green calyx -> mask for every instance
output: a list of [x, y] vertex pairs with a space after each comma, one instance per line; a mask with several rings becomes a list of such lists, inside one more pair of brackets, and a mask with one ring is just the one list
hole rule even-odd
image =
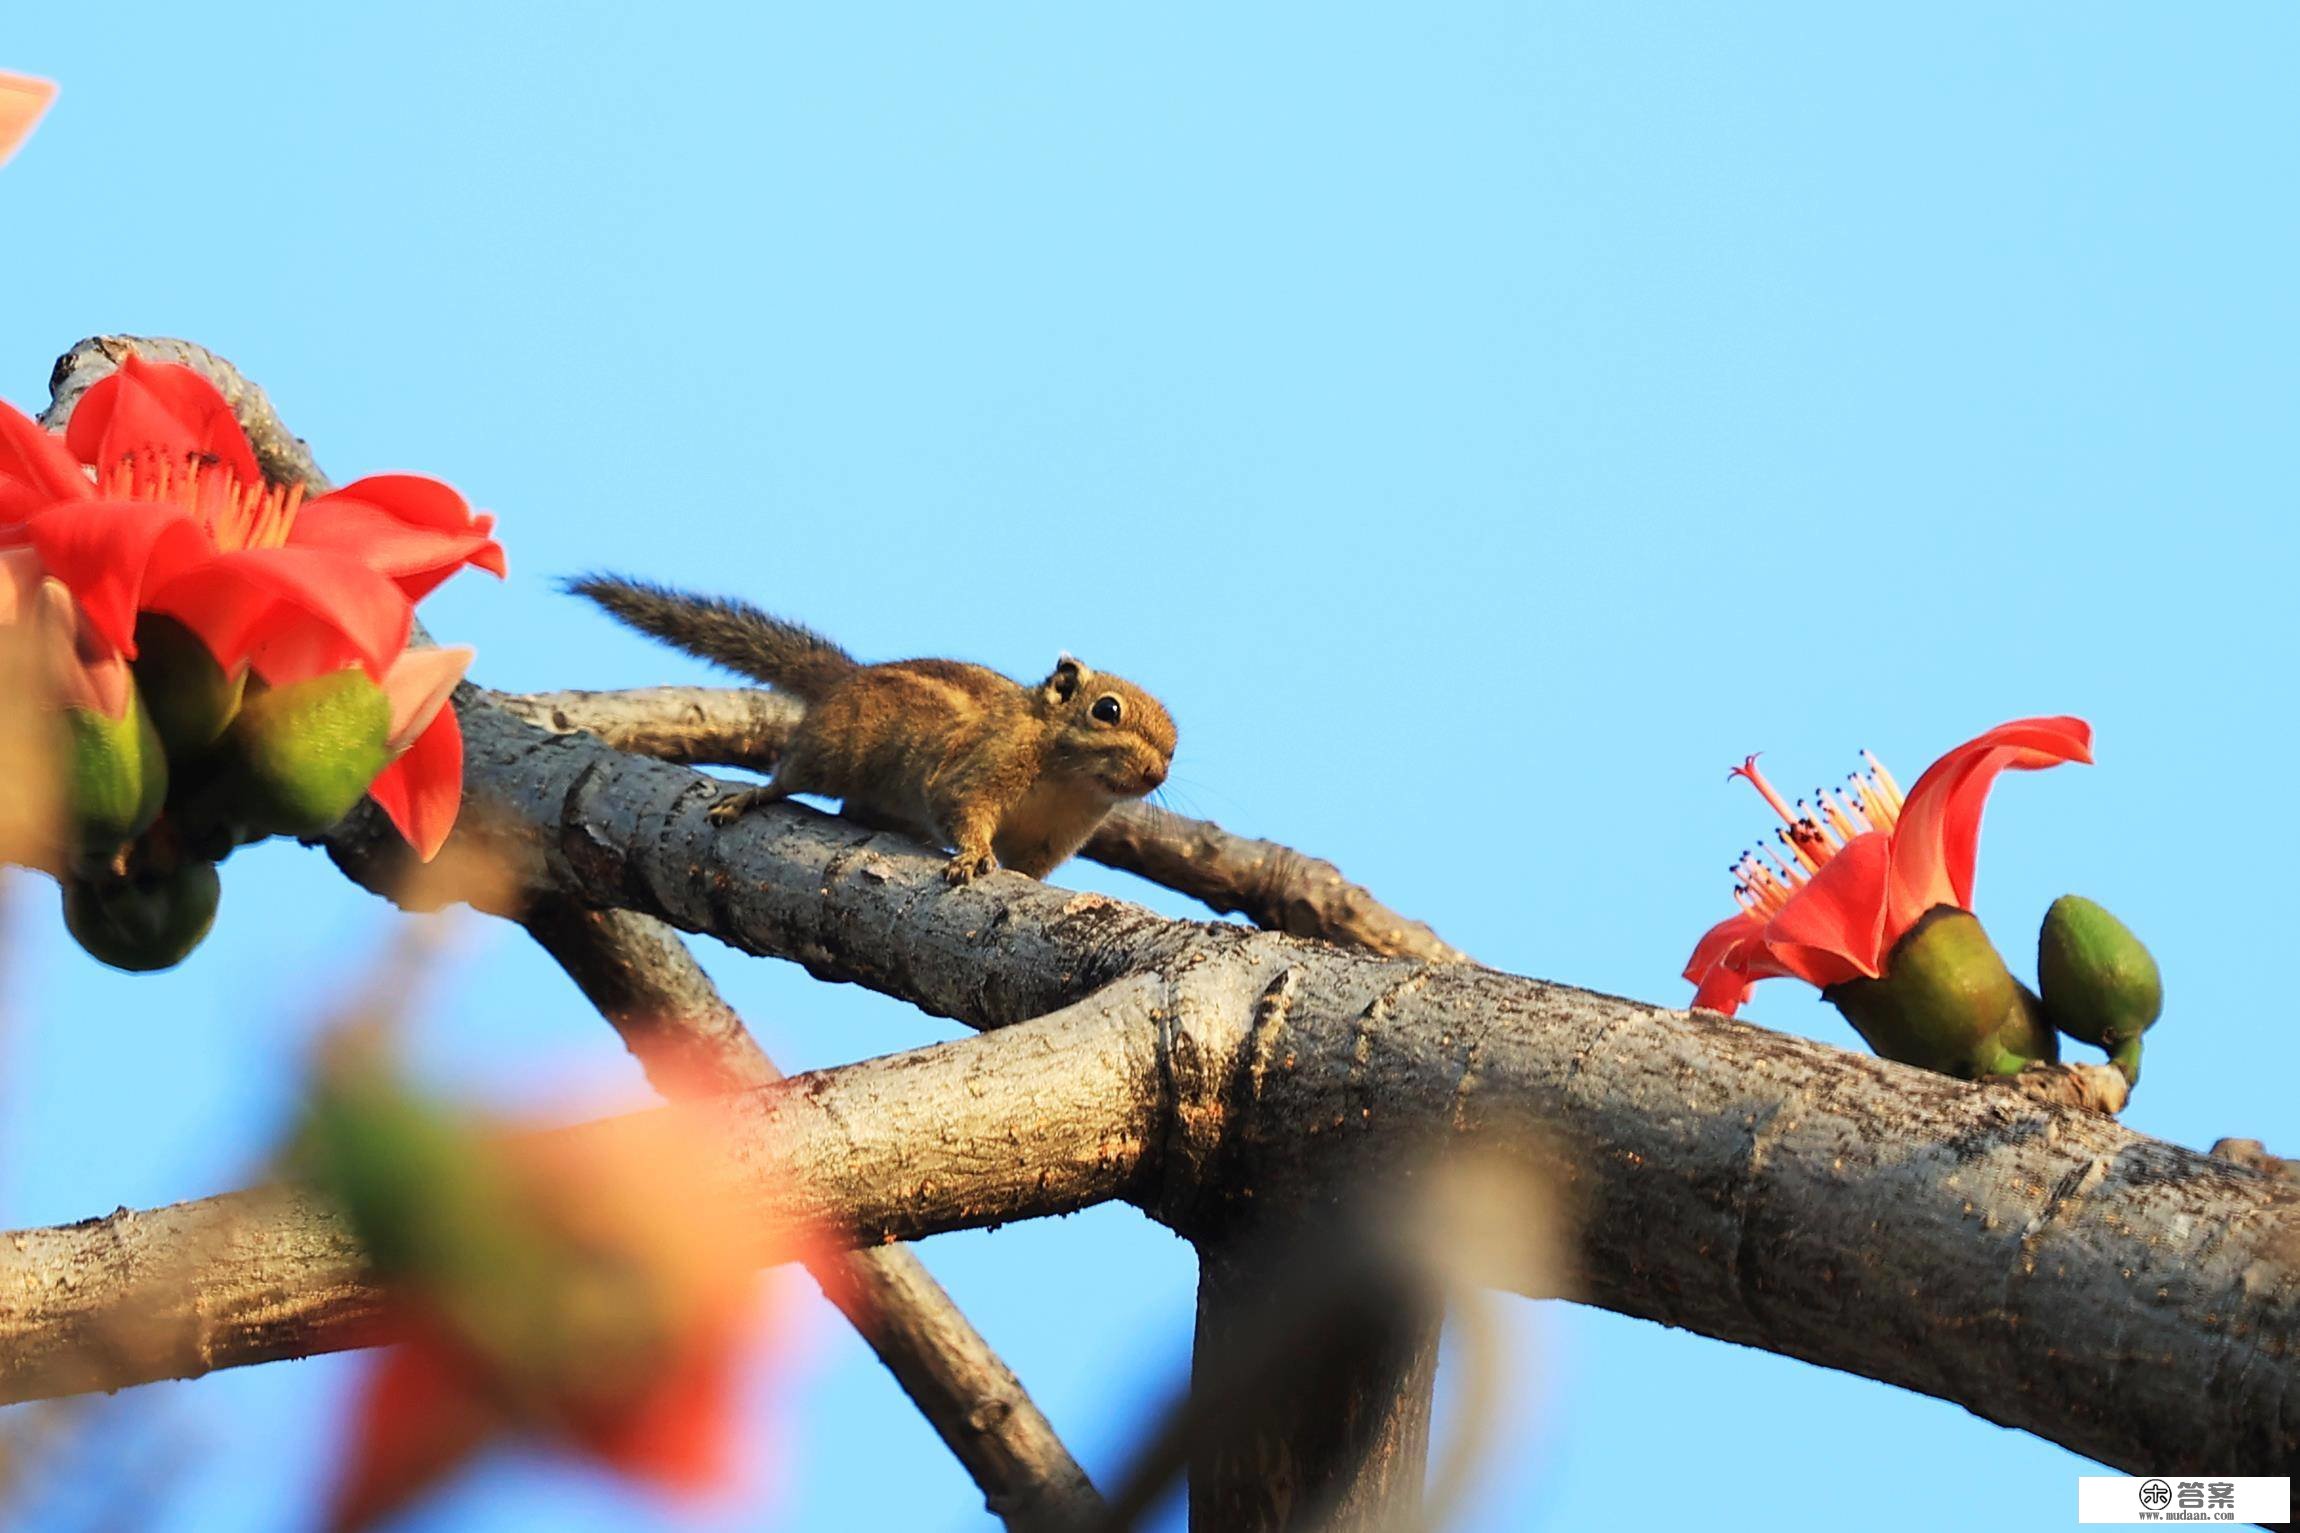
[[1933, 908], [1902, 936], [1887, 956], [1883, 977], [1854, 979], [1823, 991], [1879, 1056], [1965, 1079], [2016, 1074], [2030, 1063], [2057, 1061], [2057, 1041], [2036, 998], [2012, 976], [1976, 917], [1967, 911], [1946, 905]]
[[68, 739], [67, 787], [80, 860], [97, 866], [107, 862], [157, 818], [165, 801], [169, 778], [166, 752], [136, 689], [130, 688], [128, 709], [119, 720], [96, 711], [77, 707], [64, 710]]
[[138, 653], [132, 668], [157, 731], [170, 754], [183, 755], [209, 747], [220, 737], [241, 706], [246, 673], [228, 677], [201, 640], [176, 619], [148, 611], [138, 616], [134, 635]]
[[190, 860], [165, 870], [144, 870], [126, 878], [64, 879], [63, 912], [67, 928], [85, 952], [111, 967], [133, 972], [149, 972], [174, 966], [200, 944], [212, 925], [220, 898], [220, 882], [214, 865]]
[[2104, 1049], [2131, 1083], [2138, 1083], [2142, 1034], [2159, 1019], [2163, 1003], [2162, 977], [2151, 953], [2115, 916], [2093, 901], [2067, 894], [2050, 906], [2039, 933], [2038, 978], [2046, 1015], [2062, 1033]]
[[411, 1089], [382, 1050], [369, 1041], [345, 1041], [326, 1066], [298, 1143], [297, 1166], [338, 1206], [381, 1279], [415, 1294], [490, 1366], [499, 1387], [521, 1394], [532, 1408], [579, 1397], [585, 1380], [628, 1378], [614, 1357], [616, 1347], [650, 1348], [658, 1343], [657, 1298], [645, 1272], [590, 1252], [551, 1226], [503, 1143], [458, 1112]]
[[390, 705], [382, 689], [356, 667], [276, 688], [250, 689], [222, 738], [195, 818], [228, 822], [242, 841], [273, 834], [313, 836], [332, 828], [353, 809], [389, 760]]
[[512, 1191], [500, 1180], [498, 1160], [476, 1128], [460, 1115], [409, 1090], [379, 1050], [363, 1047], [330, 1061], [298, 1145], [302, 1168], [338, 1203], [381, 1278], [452, 1287], [502, 1258]]

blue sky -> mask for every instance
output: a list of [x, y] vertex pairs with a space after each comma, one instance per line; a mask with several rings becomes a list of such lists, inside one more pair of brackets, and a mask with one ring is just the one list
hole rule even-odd
[[[1840, 775], [1873, 748], [1908, 781], [1935, 752], [2009, 716], [2076, 711], [2096, 724], [2099, 764], [2007, 781], [1984, 834], [1978, 905], [2021, 970], [2045, 904], [2071, 889], [2107, 903], [2155, 947], [2171, 997], [2128, 1123], [2189, 1145], [2233, 1133], [2291, 1142], [2300, 1041], [2278, 1006], [2300, 829], [2274, 795], [2292, 753], [2293, 415], [2300, 398], [2290, 7], [1940, 6], [1900, 14], [1618, 6], [750, 7], [122, 4], [20, 7], [0, 34], [0, 65], [60, 79], [64, 96], [0, 181], [0, 397], [37, 408], [54, 355], [98, 330], [190, 336], [243, 364], [337, 475], [398, 468], [442, 475], [500, 514], [512, 579], [461, 578], [424, 609], [495, 687], [613, 686], [705, 676], [553, 592], [553, 577], [598, 566], [752, 596], [876, 656], [950, 653], [1030, 674], [1064, 648], [1159, 691], [1181, 722], [1175, 806], [1322, 853], [1490, 964], [1666, 1003], [1693, 937], [1730, 907], [1726, 866], [1765, 814], [1723, 770], [1753, 749], [1798, 787]], [[172, 975], [103, 972], [63, 939], [49, 885], [17, 881], [0, 1057], [0, 1223], [44, 1223], [219, 1191], [252, 1174], [292, 1106], [302, 1038], [398, 920], [307, 851], [271, 845], [233, 859], [216, 936]], [[2068, 1517], [2077, 1458], [1935, 1400], [1586, 1309], [1512, 1303], [1521, 1368], [1542, 1402], [1508, 1437], [1470, 1526], [1834, 1526], [2050, 1525]], [[408, 1524], [421, 1529], [988, 1527], [967, 1482], [862, 1349], [808, 1300], [807, 1366], [757, 1388], [775, 1495], [683, 1520], [581, 1474], [499, 1463]], [[1108, 1474], [1186, 1364], [1193, 1263], [1177, 1240], [1121, 1209], [931, 1244], [924, 1253], [1097, 1472]], [[286, 1531], [308, 1515], [354, 1364], [332, 1358], [133, 1392], [106, 1408], [155, 1468], [154, 1528]], [[435, 1079], [505, 1106], [640, 1098], [616, 1041], [523, 939], [474, 921], [418, 1041]], [[896, 1005], [706, 944], [705, 960], [787, 1068], [826, 1065], [949, 1035]], [[1836, 1014], [1786, 983], [1759, 990], [1755, 1020], [1851, 1045]], [[1073, 865], [1055, 879], [1189, 911], [1123, 876]]]

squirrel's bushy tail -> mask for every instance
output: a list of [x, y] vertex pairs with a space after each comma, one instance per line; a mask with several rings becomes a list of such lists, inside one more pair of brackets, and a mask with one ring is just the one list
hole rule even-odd
[[627, 625], [695, 655], [814, 703], [859, 665], [851, 655], [825, 637], [801, 625], [778, 619], [740, 599], [701, 596], [615, 575], [595, 574], [572, 578], [563, 585], [569, 593], [588, 598]]

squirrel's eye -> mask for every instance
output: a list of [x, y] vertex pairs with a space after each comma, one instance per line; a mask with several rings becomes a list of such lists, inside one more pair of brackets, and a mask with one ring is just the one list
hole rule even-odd
[[1092, 718], [1102, 723], [1114, 725], [1120, 722], [1122, 717], [1122, 705], [1120, 700], [1115, 694], [1106, 694], [1095, 700], [1090, 710]]

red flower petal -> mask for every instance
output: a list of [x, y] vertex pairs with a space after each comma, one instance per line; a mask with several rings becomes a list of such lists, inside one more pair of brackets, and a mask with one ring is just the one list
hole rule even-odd
[[35, 513], [63, 502], [83, 501], [94, 497], [94, 488], [60, 436], [42, 429], [35, 420], [0, 402], [0, 526], [22, 522]]
[[468, 1359], [451, 1345], [420, 1332], [415, 1339], [386, 1350], [372, 1365], [356, 1411], [348, 1463], [335, 1488], [328, 1526], [337, 1533], [374, 1527], [465, 1464], [505, 1426], [502, 1414], [485, 1396]]
[[67, 445], [80, 461], [105, 470], [129, 453], [150, 449], [170, 455], [198, 454], [218, 457], [244, 485], [261, 484], [262, 476], [254, 452], [229, 405], [214, 385], [190, 367], [169, 363], [151, 363], [130, 352], [119, 369], [91, 387], [74, 410], [67, 429]]
[[1718, 923], [1701, 938], [1682, 976], [1698, 987], [1691, 1006], [1732, 1016], [1745, 1001], [1756, 980], [1772, 977], [1798, 977], [1796, 971], [1780, 963], [1765, 942], [1766, 924], [1746, 909]]
[[617, 1471], [674, 1492], [699, 1493], [724, 1482], [732, 1468], [730, 1435], [735, 1418], [737, 1338], [711, 1335], [691, 1339], [680, 1359], [615, 1418], [580, 1430], [584, 1448]]
[[1699, 985], [1711, 970], [1723, 966], [1734, 966], [1744, 950], [1761, 941], [1764, 922], [1744, 909], [1713, 926], [1699, 941], [1683, 972], [1683, 978]]
[[133, 657], [135, 616], [148, 591], [171, 580], [203, 559], [211, 549], [206, 534], [182, 508], [170, 505], [114, 500], [91, 500], [64, 505], [33, 516], [25, 524], [25, 538], [51, 572], [73, 592], [95, 628], [118, 650]]
[[1764, 930], [1765, 946], [1784, 969], [1820, 988], [1861, 976], [1879, 975], [1885, 943], [1886, 876], [1891, 863], [1891, 843], [1887, 834], [1873, 831], [1856, 836], [1817, 870], [1772, 918]]
[[5, 163], [30, 134], [56, 96], [57, 86], [46, 80], [0, 70], [0, 163]]
[[1970, 909], [1981, 817], [1990, 788], [2003, 770], [2033, 770], [2070, 761], [2089, 763], [2092, 759], [2090, 725], [2077, 717], [2057, 716], [2018, 720], [1996, 727], [1948, 752], [1930, 766], [1908, 793], [1893, 829], [1887, 917], [1889, 931], [1897, 937], [1937, 904]]
[[1736, 1014], [1740, 1006], [1746, 1002], [1756, 980], [1761, 977], [1720, 965], [1710, 970], [1698, 983], [1695, 995], [1690, 1004], [1692, 1009], [1713, 1011], [1729, 1017]]
[[154, 590], [145, 605], [177, 618], [198, 635], [227, 672], [252, 657], [259, 648], [281, 645], [296, 625], [317, 628], [322, 644], [328, 635], [340, 635], [350, 654], [379, 680], [405, 646], [412, 624], [412, 609], [405, 596], [385, 577], [347, 555], [317, 548], [242, 549], [220, 554]]
[[396, 755], [409, 747], [448, 702], [476, 653], [467, 645], [406, 650], [393, 663], [380, 682], [391, 707], [388, 746]]
[[454, 827], [459, 808], [463, 770], [463, 745], [455, 709], [445, 706], [404, 753], [389, 764], [370, 786], [369, 794], [424, 861], [433, 859]]
[[312, 508], [344, 500], [362, 502], [407, 526], [445, 533], [462, 533], [476, 526], [482, 533], [491, 529], [493, 518], [482, 514], [475, 517], [463, 495], [441, 481], [427, 476], [403, 474], [379, 474], [359, 479], [309, 503]]
[[507, 569], [503, 548], [492, 538], [493, 517], [473, 514], [463, 496], [437, 480], [411, 475], [383, 475], [364, 478], [304, 506], [288, 536], [291, 546], [325, 547], [348, 553], [398, 581], [411, 602], [419, 600], [455, 571], [469, 564], [502, 576]]

